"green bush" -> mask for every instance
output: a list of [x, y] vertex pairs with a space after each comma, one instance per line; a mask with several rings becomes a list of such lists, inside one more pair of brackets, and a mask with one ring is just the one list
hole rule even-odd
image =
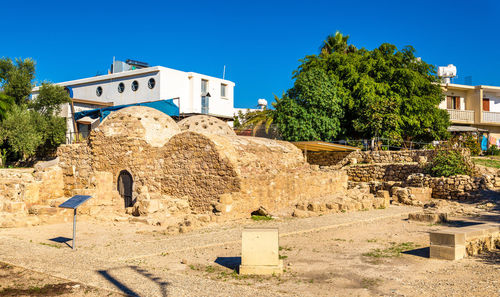
[[472, 170], [467, 163], [464, 156], [458, 151], [454, 150], [442, 150], [437, 152], [435, 156], [429, 164], [426, 171], [432, 176], [437, 177], [447, 177], [455, 175], [470, 175], [472, 172]]
[[498, 145], [492, 145], [486, 150], [485, 154], [488, 155], [500, 155], [500, 149], [496, 146]]
[[470, 135], [465, 136], [465, 138], [463, 141], [463, 145], [464, 147], [469, 149], [472, 156], [478, 156], [481, 152], [481, 146], [479, 141], [477, 137], [469, 134]]

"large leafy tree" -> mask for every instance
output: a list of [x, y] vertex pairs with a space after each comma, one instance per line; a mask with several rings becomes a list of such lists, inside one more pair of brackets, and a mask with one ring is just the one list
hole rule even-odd
[[69, 97], [63, 87], [44, 83], [40, 88], [39, 96], [30, 102], [28, 99], [32, 89], [32, 83], [35, 71], [35, 63], [30, 59], [16, 59], [15, 64], [10, 58], [2, 58], [0, 62], [0, 81], [1, 85], [0, 96], [0, 141], [1, 157], [4, 162], [6, 155], [12, 161], [24, 161], [34, 156], [44, 158], [53, 154], [58, 145], [64, 142], [66, 126], [64, 118], [58, 116], [63, 103], [69, 102]]
[[40, 87], [38, 96], [29, 103], [30, 107], [44, 115], [48, 116], [57, 115], [61, 112], [61, 106], [65, 103], [70, 102], [70, 98], [64, 87], [48, 83], [42, 83], [41, 87]]
[[16, 59], [15, 63], [9, 58], [2, 58], [0, 61], [0, 82], [2, 85], [4, 95], [13, 98], [14, 102], [19, 105], [26, 103], [33, 87], [32, 82], [35, 76], [35, 62], [31, 59]]
[[[283, 104], [277, 104], [277, 122], [283, 135], [289, 140], [312, 140], [316, 139], [329, 140], [336, 137], [351, 138], [362, 138], [385, 137], [395, 142], [410, 141], [429, 141], [447, 137], [446, 129], [450, 123], [447, 112], [437, 107], [443, 98], [438, 79], [435, 74], [435, 67], [426, 63], [415, 56], [415, 50], [409, 46], [399, 50], [393, 45], [385, 43], [373, 50], [359, 49], [348, 43], [348, 37], [338, 32], [334, 35], [328, 36], [320, 50], [320, 54], [305, 57], [299, 67], [294, 73], [295, 84], [282, 99]], [[316, 93], [302, 91], [315, 88]]]

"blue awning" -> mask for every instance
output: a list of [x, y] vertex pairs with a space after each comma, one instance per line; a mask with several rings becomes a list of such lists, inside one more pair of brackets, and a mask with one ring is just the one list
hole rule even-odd
[[148, 102], [125, 105], [120, 105], [97, 109], [87, 110], [75, 113], [74, 115], [75, 121], [82, 118], [87, 116], [93, 119], [100, 118], [101, 123], [111, 112], [132, 106], [144, 106], [153, 108], [158, 110], [170, 116], [179, 116], [179, 108], [173, 103], [173, 99], [166, 99], [168, 100], [163, 100]]

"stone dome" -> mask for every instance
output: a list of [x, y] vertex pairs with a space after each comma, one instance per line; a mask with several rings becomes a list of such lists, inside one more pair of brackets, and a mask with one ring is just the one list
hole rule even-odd
[[236, 136], [236, 135], [232, 128], [228, 124], [221, 120], [214, 117], [203, 115], [197, 115], [186, 118], [182, 120], [177, 123], [182, 131], [192, 131], [194, 132], [211, 134], [229, 136]]
[[154, 147], [161, 147], [173, 136], [181, 132], [179, 127], [171, 117], [156, 109], [143, 106], [131, 106], [111, 113], [100, 125], [98, 129], [103, 132], [106, 137], [117, 137], [138, 138], [143, 140]]

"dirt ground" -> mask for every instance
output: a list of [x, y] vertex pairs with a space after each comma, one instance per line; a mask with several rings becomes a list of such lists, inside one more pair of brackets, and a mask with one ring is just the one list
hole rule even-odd
[[64, 280], [45, 274], [10, 265], [5, 263], [0, 263], [0, 297], [15, 296], [86, 296], [90, 297], [105, 296], [124, 296], [124, 295], [97, 288], [87, 286], [77, 283]]
[[[398, 206], [387, 209], [325, 215], [306, 219], [281, 219], [255, 222], [251, 220], [204, 228], [187, 234], [166, 235], [157, 227], [119, 222], [109, 223], [89, 221], [77, 223], [77, 251], [70, 250], [71, 223], [55, 225], [0, 230], [0, 261], [7, 263], [0, 266], [0, 296], [113, 296], [117, 296], [121, 293], [136, 296], [472, 296], [500, 296], [500, 250], [476, 257], [455, 261], [428, 259], [429, 233], [447, 226], [407, 221], [407, 215], [418, 208]], [[280, 231], [280, 258], [284, 260], [285, 272], [280, 276], [241, 276], [237, 274], [241, 251], [241, 229], [246, 226], [277, 226]], [[496, 210], [484, 216], [490, 221], [499, 222], [500, 213]]]

